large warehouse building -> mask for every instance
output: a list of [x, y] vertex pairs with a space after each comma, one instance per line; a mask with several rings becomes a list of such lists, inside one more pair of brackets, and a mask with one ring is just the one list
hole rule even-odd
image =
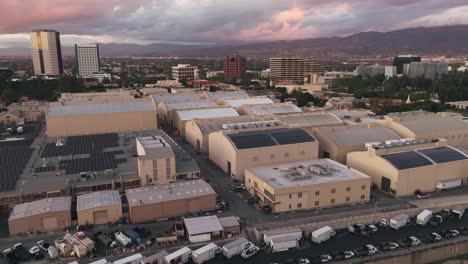
[[140, 101], [138, 102], [122, 102], [106, 104], [67, 105], [61, 106], [50, 106], [46, 115], [47, 133], [48, 137], [58, 137], [96, 134], [157, 129], [157, 117], [155, 105], [152, 101]]
[[161, 124], [165, 124], [171, 127], [175, 126], [174, 125], [174, 118], [176, 110], [187, 109], [194, 109], [214, 107], [219, 106], [214, 101], [206, 99], [202, 100], [198, 100], [167, 103], [163, 102], [158, 105], [158, 117], [161, 123]]
[[205, 119], [194, 119], [185, 123], [185, 137], [188, 142], [198, 150], [204, 152], [208, 152], [209, 148], [209, 142], [208, 138], [209, 134], [222, 130], [226, 130], [226, 126], [239, 123], [250, 123], [255, 122], [262, 121], [262, 119], [256, 117], [244, 116], [236, 116], [232, 117], [225, 117]]
[[179, 182], [158, 186], [149, 186], [125, 190], [129, 206], [130, 219], [132, 223], [136, 223], [168, 218], [174, 216], [181, 216], [192, 213], [196, 213], [216, 209], [216, 194], [209, 184], [202, 180], [192, 180]]
[[122, 216], [122, 204], [120, 196], [119, 191], [115, 190], [109, 190], [105, 191], [99, 191], [81, 195], [77, 197], [77, 208], [78, 224], [81, 225], [91, 224], [94, 225], [102, 224], [106, 224], [110, 222], [117, 222]]
[[285, 103], [278, 103], [274, 104], [270, 104], [250, 105], [244, 105], [240, 106], [237, 110], [241, 115], [264, 116], [268, 116], [288, 114], [297, 113], [301, 113], [302, 111], [300, 108], [293, 104]]
[[10, 235], [14, 235], [22, 233], [40, 231], [45, 231], [61, 229], [71, 226], [71, 197], [54, 197], [16, 205], [13, 209], [8, 220], [8, 223]]
[[277, 164], [270, 166], [251, 168], [246, 170], [245, 181], [246, 188], [254, 197], [258, 197], [263, 203], [269, 205], [275, 213], [309, 209], [365, 202], [369, 201], [371, 182], [370, 178], [364, 174], [332, 160], [328, 159], [320, 159], [311, 161]]
[[468, 156], [459, 150], [448, 145], [446, 139], [441, 139], [429, 141], [415, 141], [411, 139], [405, 139], [403, 140], [390, 142], [369, 146], [368, 151], [352, 152], [348, 154], [348, 166], [360, 171], [370, 176], [373, 182], [379, 189], [397, 196], [405, 196], [414, 194], [416, 190], [426, 192], [435, 191], [438, 182], [442, 183], [453, 180], [461, 180], [465, 185], [468, 181]]
[[413, 111], [415, 112], [394, 113], [387, 116], [380, 123], [392, 130], [403, 138], [413, 138], [417, 140], [421, 140], [437, 138], [443, 138], [447, 139], [449, 145], [468, 148], [468, 123], [455, 116], [457, 114], [451, 113], [433, 113], [422, 111]]
[[232, 130], [212, 133], [209, 136], [209, 158], [223, 170], [233, 178], [241, 180], [244, 178], [245, 169], [247, 168], [277, 164], [279, 162], [289, 162], [316, 159], [318, 155], [318, 143], [315, 138], [303, 129], [299, 128], [270, 127], [269, 129], [265, 128], [249, 129], [241, 129], [237, 130], [234, 126]]
[[293, 127], [302, 127], [308, 131], [312, 131], [312, 128], [323, 127], [330, 126], [328, 127], [339, 126], [345, 126], [344, 122], [336, 116], [332, 114], [328, 113], [301, 113], [299, 114], [294, 114], [279, 116], [278, 119], [286, 125]]
[[178, 133], [183, 136], [185, 135], [185, 126], [187, 122], [196, 119], [202, 119], [224, 117], [230, 117], [239, 116], [239, 114], [232, 108], [228, 106], [221, 106], [219, 107], [202, 108], [196, 109], [176, 110], [175, 114], [174, 123], [174, 128], [177, 129]]
[[353, 151], [360, 151], [365, 150], [365, 144], [371, 142], [382, 142], [388, 140], [401, 139], [398, 135], [387, 128], [376, 124], [366, 124], [364, 125], [332, 127], [323, 127], [314, 129], [313, 135], [316, 137], [319, 142], [320, 151], [319, 156], [322, 158], [329, 158], [344, 164], [346, 164], [346, 154]]

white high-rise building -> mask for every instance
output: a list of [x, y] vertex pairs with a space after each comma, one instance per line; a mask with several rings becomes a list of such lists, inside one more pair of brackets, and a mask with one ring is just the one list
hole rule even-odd
[[98, 44], [75, 44], [75, 52], [76, 60], [77, 74], [82, 77], [86, 76], [90, 76], [96, 73], [99, 73], [100, 69], [99, 54], [99, 48]]
[[173, 66], [172, 69], [172, 76], [175, 80], [179, 81], [184, 80], [195, 80], [199, 78], [199, 71], [197, 67], [196, 66], [192, 66], [188, 64], [178, 64], [177, 66]]
[[63, 75], [62, 55], [61, 50], [60, 37], [59, 32], [52, 30], [47, 30], [40, 29], [36, 30], [33, 30], [30, 34], [32, 53], [33, 66], [35, 75]]

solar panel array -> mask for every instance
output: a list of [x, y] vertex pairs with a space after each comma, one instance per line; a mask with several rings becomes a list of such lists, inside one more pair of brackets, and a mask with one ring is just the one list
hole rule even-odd
[[461, 153], [451, 148], [447, 147], [437, 147], [439, 148], [434, 148], [419, 150], [417, 151], [425, 155], [437, 163], [443, 163], [461, 160], [467, 159], [467, 157]]
[[261, 147], [265, 147], [279, 145], [295, 144], [299, 143], [310, 142], [314, 142], [315, 138], [302, 129], [271, 129], [273, 130], [248, 131], [232, 134], [227, 135], [232, 141], [238, 149], [245, 149]]
[[17, 180], [25, 166], [32, 154], [33, 150], [30, 146], [32, 144], [32, 140], [23, 140], [19, 141], [15, 141], [5, 142], [0, 143], [0, 191], [6, 191], [14, 189]]
[[398, 169], [401, 170], [409, 169], [419, 167], [431, 165], [433, 164], [430, 160], [418, 153], [414, 151], [408, 151], [406, 152], [402, 152], [383, 155], [381, 157], [387, 160], [388, 161]]

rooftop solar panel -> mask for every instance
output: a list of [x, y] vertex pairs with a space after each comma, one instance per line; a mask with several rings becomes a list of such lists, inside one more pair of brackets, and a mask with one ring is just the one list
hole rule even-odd
[[306, 142], [314, 142], [315, 138], [302, 129], [274, 129], [270, 130], [248, 131], [235, 134], [229, 134], [227, 135], [232, 141], [238, 149], [243, 149], [281, 145], [294, 144]]
[[261, 147], [273, 146], [277, 143], [272, 139], [270, 135], [262, 133], [240, 133], [238, 134], [234, 134], [228, 135], [231, 139], [238, 149], [245, 149]]
[[271, 135], [280, 145], [293, 144], [305, 142], [314, 142], [315, 140], [312, 136], [303, 130], [290, 130], [292, 131], [275, 132], [271, 133]]
[[406, 151], [408, 152], [403, 152], [384, 155], [380, 156], [388, 161], [398, 169], [401, 170], [409, 169], [419, 167], [432, 165], [433, 164], [430, 160], [418, 153], [414, 151]]
[[437, 147], [439, 148], [434, 148], [419, 150], [417, 151], [425, 155], [437, 163], [443, 163], [461, 160], [468, 159], [466, 156], [459, 152], [451, 148], [447, 147]]

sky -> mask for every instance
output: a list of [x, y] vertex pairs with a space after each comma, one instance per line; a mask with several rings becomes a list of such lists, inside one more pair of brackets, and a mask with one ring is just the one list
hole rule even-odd
[[468, 24], [468, 0], [462, 0], [275, 0], [12, 0], [0, 0], [0, 47], [29, 47], [29, 33], [32, 29], [43, 28], [59, 30], [63, 46], [71, 46], [75, 43], [109, 42], [146, 44], [153, 43], [201, 44], [250, 42], [300, 39], [320, 37], [342, 36], [365, 31], [387, 31], [410, 27]]

